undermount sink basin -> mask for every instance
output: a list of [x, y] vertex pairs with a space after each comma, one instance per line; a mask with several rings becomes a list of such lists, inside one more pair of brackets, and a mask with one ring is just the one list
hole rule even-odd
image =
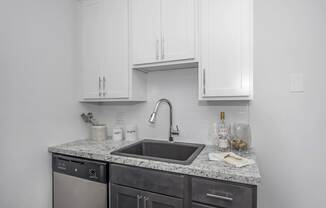
[[174, 163], [186, 165], [191, 164], [194, 159], [195, 159], [205, 146], [206, 145], [200, 144], [187, 143], [171, 142], [160, 141], [154, 140], [143, 140], [138, 142], [122, 148], [115, 151], [110, 154], [130, 157], [146, 159]]

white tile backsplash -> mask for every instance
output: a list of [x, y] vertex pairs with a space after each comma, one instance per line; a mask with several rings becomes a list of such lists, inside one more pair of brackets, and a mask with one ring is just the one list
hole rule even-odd
[[161, 98], [167, 98], [173, 103], [173, 117], [174, 125], [179, 125], [181, 135], [174, 138], [177, 141], [198, 142], [208, 144], [212, 143], [209, 138], [209, 129], [219, 118], [219, 112], [226, 111], [226, 120], [229, 122], [243, 122], [248, 123], [248, 102], [244, 101], [219, 101], [212, 102], [198, 101], [198, 86], [197, 69], [185, 69], [181, 70], [160, 71], [148, 73], [148, 101], [143, 103], [133, 104], [103, 104], [92, 108], [97, 118], [102, 121], [108, 124], [109, 130], [109, 135], [112, 134], [112, 127], [114, 126], [116, 119], [123, 119], [126, 124], [137, 124], [138, 128], [138, 135], [142, 138], [150, 138], [167, 139], [169, 126], [169, 112], [168, 106], [164, 104], [160, 106], [156, 123], [155, 125], [149, 124], [148, 120], [157, 100]]

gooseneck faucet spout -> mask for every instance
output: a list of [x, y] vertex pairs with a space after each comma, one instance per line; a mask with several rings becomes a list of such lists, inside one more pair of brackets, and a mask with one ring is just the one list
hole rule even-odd
[[171, 102], [167, 99], [161, 99], [157, 101], [153, 112], [150, 117], [149, 122], [153, 124], [157, 121], [156, 120], [158, 109], [161, 103], [167, 103], [169, 105], [170, 113], [170, 120], [169, 137], [169, 141], [172, 142], [174, 141], [172, 135], [179, 135], [180, 132], [177, 125], [175, 130], [174, 128], [173, 130], [173, 110]]

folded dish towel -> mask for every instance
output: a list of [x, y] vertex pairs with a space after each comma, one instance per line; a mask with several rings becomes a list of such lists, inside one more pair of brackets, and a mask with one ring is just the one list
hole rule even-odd
[[210, 153], [208, 154], [209, 160], [214, 161], [224, 161], [239, 168], [249, 165], [254, 164], [255, 162], [254, 160], [245, 158], [238, 155], [232, 152], [228, 152], [224, 153]]

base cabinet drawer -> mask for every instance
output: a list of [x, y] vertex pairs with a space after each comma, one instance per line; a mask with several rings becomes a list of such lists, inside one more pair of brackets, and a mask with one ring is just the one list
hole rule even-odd
[[[256, 208], [256, 188], [254, 187], [244, 185], [240, 185], [232, 183], [226, 182], [209, 180], [200, 178], [195, 178], [195, 176], [192, 180], [192, 201], [211, 205], [214, 207], [237, 208]], [[198, 208], [205, 207], [200, 205], [195, 204], [193, 207]], [[211, 208], [207, 205], [206, 208]]]
[[112, 183], [111, 188], [111, 208], [183, 208], [183, 200], [181, 199], [153, 193], [140, 190], [132, 188], [121, 186]]
[[166, 172], [147, 169], [135, 167], [125, 166], [124, 165], [112, 164], [110, 169], [111, 173], [110, 179], [111, 183], [117, 184], [138, 189], [144, 190], [156, 193], [182, 198], [184, 193], [184, 181], [185, 179], [183, 175], [180, 175]]

